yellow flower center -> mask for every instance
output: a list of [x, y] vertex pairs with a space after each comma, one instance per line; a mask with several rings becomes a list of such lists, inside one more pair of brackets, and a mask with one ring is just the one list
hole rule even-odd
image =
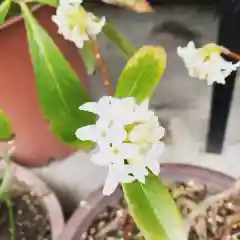
[[118, 154], [119, 152], [120, 151], [116, 148], [114, 148], [113, 152], [115, 153], [113, 154]]
[[77, 25], [80, 33], [83, 34], [86, 32], [87, 20], [87, 13], [84, 9], [83, 7], [76, 7], [74, 11], [68, 16], [68, 25], [70, 29], [72, 29]]
[[218, 44], [213, 43], [209, 43], [209, 44], [204, 45], [200, 50], [204, 56], [204, 61], [208, 61], [210, 58], [211, 54], [215, 54], [216, 56], [220, 56], [221, 54], [221, 50], [220, 46], [216, 45]]

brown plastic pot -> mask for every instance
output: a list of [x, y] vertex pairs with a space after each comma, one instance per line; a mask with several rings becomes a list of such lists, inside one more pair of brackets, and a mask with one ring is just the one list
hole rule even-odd
[[[26, 189], [31, 190], [40, 200], [49, 218], [51, 229], [52, 236], [52, 240], [57, 240], [60, 234], [64, 228], [64, 219], [60, 204], [55, 195], [47, 186], [47, 185], [31, 172], [25, 168], [20, 166], [16, 164], [11, 164], [11, 170], [13, 174], [12, 181], [10, 185], [14, 194], [14, 185], [21, 184], [17, 188], [19, 193], [19, 189], [25, 190]], [[0, 174], [2, 178], [4, 170], [4, 163], [0, 161]]]
[[[15, 154], [15, 159], [25, 165], [41, 165], [53, 159], [60, 159], [69, 155], [73, 150], [56, 139], [50, 131], [49, 127], [41, 111], [38, 101], [35, 83], [35, 78], [28, 48], [23, 18], [20, 16], [11, 19], [2, 25], [0, 25], [0, 44], [1, 48], [0, 61], [0, 108], [3, 108], [10, 120], [16, 137], [16, 144], [17, 148]], [[87, 88], [86, 82], [87, 78], [83, 62], [73, 44], [63, 39], [57, 32], [57, 26], [52, 22], [51, 17], [55, 13], [55, 9], [47, 6], [37, 6], [34, 11], [36, 17], [41, 24], [48, 32], [72, 66], [82, 81], [83, 85]]]
[[[91, 195], [87, 201], [86, 205], [78, 208], [70, 219], [67, 223], [65, 228], [63, 232], [60, 236], [58, 240], [80, 240], [82, 235], [89, 227], [99, 212], [101, 212], [107, 206], [111, 205], [115, 205], [120, 200], [122, 196], [122, 192], [118, 188], [112, 195], [108, 197], [102, 195], [102, 188]], [[205, 184], [214, 189], [221, 191], [225, 189], [230, 187], [234, 182], [233, 178], [218, 172], [207, 169], [200, 167], [190, 165], [180, 164], [161, 164], [161, 177], [169, 182], [194, 180], [199, 181]]]

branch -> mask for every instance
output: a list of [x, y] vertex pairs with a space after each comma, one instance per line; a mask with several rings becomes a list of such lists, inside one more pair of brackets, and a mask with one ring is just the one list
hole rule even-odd
[[109, 80], [108, 74], [105, 65], [104, 61], [100, 53], [98, 45], [96, 41], [96, 40], [93, 39], [89, 37], [92, 43], [92, 46], [94, 54], [96, 57], [99, 67], [102, 77], [104, 84], [106, 87], [110, 96], [112, 96], [114, 95], [114, 91], [112, 86]]
[[231, 51], [228, 49], [222, 46], [221, 47], [222, 53], [236, 60], [240, 61], [240, 55]]

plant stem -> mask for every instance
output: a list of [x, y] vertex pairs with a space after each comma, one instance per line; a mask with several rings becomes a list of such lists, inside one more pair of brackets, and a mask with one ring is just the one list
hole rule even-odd
[[103, 28], [103, 32], [107, 38], [115, 44], [127, 60], [132, 57], [135, 53], [137, 49], [125, 36], [116, 29], [114, 25], [113, 25], [107, 21], [104, 26]]
[[5, 199], [4, 199], [8, 208], [9, 218], [9, 223], [10, 229], [9, 227], [10, 236], [10, 240], [14, 240], [15, 238], [15, 228], [14, 215], [12, 202], [9, 196], [7, 195], [5, 195]]
[[125, 220], [124, 233], [124, 240], [129, 240], [129, 234], [132, 232], [133, 228], [133, 220], [131, 216], [131, 214], [130, 216], [128, 212], [127, 212]]
[[90, 38], [92, 42], [93, 51], [96, 57], [101, 73], [104, 84], [106, 87], [109, 95], [112, 96], [113, 96], [114, 92], [113, 88], [109, 80], [109, 79], [106, 67], [105, 66], [104, 61], [100, 53], [99, 48], [97, 43], [94, 39]]
[[3, 198], [5, 195], [10, 184], [12, 176], [10, 167], [10, 163], [11, 157], [16, 147], [15, 148], [14, 143], [9, 143], [11, 144], [11, 148], [8, 150], [6, 154], [3, 158], [3, 159], [5, 162], [4, 171], [2, 179], [2, 182], [0, 186], [0, 198]]
[[218, 194], [211, 196], [207, 198], [199, 204], [196, 207], [188, 216], [185, 221], [186, 231], [189, 233], [191, 226], [195, 223], [195, 219], [199, 216], [204, 215], [209, 207], [215, 203], [219, 201], [224, 200], [230, 197], [231, 196], [236, 195], [239, 193], [240, 189], [240, 180], [237, 180], [233, 186], [225, 191], [222, 192]]
[[223, 54], [227, 55], [232, 58], [236, 60], [240, 61], [240, 55], [231, 51], [228, 49], [222, 46], [221, 45], [222, 53], [225, 53]]

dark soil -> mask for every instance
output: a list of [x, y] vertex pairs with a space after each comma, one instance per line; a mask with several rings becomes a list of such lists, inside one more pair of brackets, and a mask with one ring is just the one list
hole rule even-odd
[[[240, 240], [240, 202], [238, 198], [225, 199], [210, 207], [205, 215], [197, 218], [193, 227], [189, 235], [189, 240]], [[143, 239], [139, 234], [139, 230], [133, 222], [129, 221], [129, 217], [127, 207], [122, 199], [117, 206], [109, 206], [100, 213], [89, 228], [79, 239], [92, 240], [124, 240], [124, 235], [128, 234], [128, 240], [137, 240]], [[173, 183], [175, 184], [170, 187], [170, 191], [175, 199], [185, 219], [191, 211], [201, 202], [209, 196], [217, 192], [201, 184], [191, 181], [187, 184], [182, 182]]]
[[[26, 192], [18, 196], [14, 196], [11, 200], [13, 207], [15, 226], [15, 240], [51, 240], [51, 232], [50, 223], [45, 211], [41, 204], [39, 197], [37, 197], [31, 192]], [[0, 240], [11, 240], [10, 236], [9, 217], [8, 208], [5, 201], [0, 201]]]

